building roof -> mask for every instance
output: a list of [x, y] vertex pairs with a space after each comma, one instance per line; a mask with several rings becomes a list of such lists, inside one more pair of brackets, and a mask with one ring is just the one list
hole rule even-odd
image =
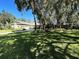
[[[28, 23], [30, 22], [19, 21], [15, 21], [17, 22], [13, 22], [18, 25], [31, 25], [29, 26], [33, 25], [31, 26], [35, 25], [35, 23], [33, 22]], [[40, 24], [38, 23], [37, 23], [38, 26]]]

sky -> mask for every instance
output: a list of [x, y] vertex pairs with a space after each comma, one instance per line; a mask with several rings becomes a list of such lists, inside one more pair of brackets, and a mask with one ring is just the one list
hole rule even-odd
[[32, 11], [30, 10], [26, 11], [28, 12], [21, 11], [23, 12], [18, 11], [15, 3], [14, 4], [14, 0], [0, 0], [0, 12], [3, 10], [7, 11], [7, 12], [12, 14], [13, 15], [18, 18], [24, 18], [28, 20], [33, 20], [33, 18]]

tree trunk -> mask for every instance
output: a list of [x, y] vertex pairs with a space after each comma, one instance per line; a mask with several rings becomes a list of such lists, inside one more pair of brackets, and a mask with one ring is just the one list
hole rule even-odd
[[44, 18], [43, 25], [43, 30], [45, 30], [45, 27], [46, 23], [45, 25], [45, 20]]
[[73, 23], [72, 22], [70, 28], [72, 31], [73, 25]]
[[34, 28], [36, 32], [37, 27], [35, 15], [33, 13], [34, 19], [35, 27]]

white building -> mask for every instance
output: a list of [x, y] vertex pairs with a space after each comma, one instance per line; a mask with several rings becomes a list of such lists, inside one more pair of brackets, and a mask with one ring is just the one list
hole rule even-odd
[[30, 23], [22, 21], [17, 21], [12, 24], [12, 28], [17, 29], [27, 29], [34, 28], [34, 23]]

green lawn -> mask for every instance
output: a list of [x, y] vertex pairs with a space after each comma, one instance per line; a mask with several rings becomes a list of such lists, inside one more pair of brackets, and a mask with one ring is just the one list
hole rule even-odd
[[45, 33], [47, 32], [30, 32], [18, 33], [10, 34], [2, 36], [0, 36], [0, 59], [79, 59], [79, 31], [77, 30], [66, 30], [65, 32], [61, 31], [57, 31], [49, 32]]
[[0, 30], [0, 33], [11, 32], [13, 31], [9, 29], [6, 30]]

